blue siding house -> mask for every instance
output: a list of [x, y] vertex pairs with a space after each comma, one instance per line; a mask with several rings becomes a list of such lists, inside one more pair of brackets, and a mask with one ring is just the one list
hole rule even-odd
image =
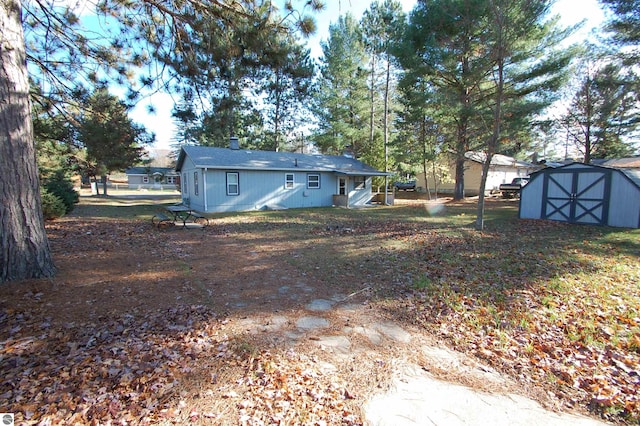
[[332, 156], [240, 149], [236, 140], [232, 139], [230, 148], [221, 148], [194, 146], [182, 147], [175, 170], [181, 175], [182, 200], [194, 209], [203, 212], [221, 212], [289, 208], [323, 207], [328, 206], [361, 207], [370, 202], [372, 197], [372, 177], [388, 175], [355, 159], [344, 156]]

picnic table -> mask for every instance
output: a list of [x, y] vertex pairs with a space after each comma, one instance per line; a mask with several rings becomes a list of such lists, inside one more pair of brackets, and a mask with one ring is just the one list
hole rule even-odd
[[185, 204], [175, 204], [177, 205], [166, 206], [162, 212], [158, 212], [152, 219], [152, 223], [159, 228], [163, 226], [172, 226], [182, 222], [182, 228], [187, 228], [189, 223], [194, 223], [203, 227], [208, 226], [209, 222], [208, 218]]

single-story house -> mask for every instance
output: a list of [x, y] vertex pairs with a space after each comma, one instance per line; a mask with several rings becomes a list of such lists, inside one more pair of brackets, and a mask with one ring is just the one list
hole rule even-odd
[[372, 198], [372, 177], [387, 175], [353, 158], [348, 157], [240, 149], [237, 142], [232, 140], [231, 148], [222, 148], [195, 146], [186, 146], [182, 148], [177, 161], [176, 170], [181, 176], [183, 202], [187, 203], [196, 210], [203, 212], [218, 212], [331, 206], [358, 207], [368, 204]]
[[125, 170], [128, 186], [131, 189], [174, 189], [180, 186], [180, 174], [176, 172], [173, 168], [167, 167], [133, 167]]
[[542, 169], [531, 174], [531, 178], [528, 184], [521, 189], [519, 217], [531, 219], [547, 219], [575, 223], [605, 225], [619, 227], [640, 228], [640, 169], [622, 169], [579, 163], [573, 163], [559, 167]]
[[[515, 177], [525, 177], [540, 167], [534, 164], [516, 159], [502, 154], [494, 154], [491, 160], [489, 172], [486, 183], [485, 191], [488, 193], [499, 190], [499, 186], [504, 183], [510, 183]], [[465, 196], [474, 196], [478, 195], [481, 182], [483, 165], [486, 158], [486, 154], [482, 152], [474, 152], [470, 151], [465, 154], [464, 175], [464, 184]], [[455, 188], [455, 183], [456, 165], [455, 158], [450, 158], [446, 165], [448, 179], [439, 181], [438, 184], [438, 192], [453, 193]], [[424, 174], [417, 175], [417, 186], [423, 188], [427, 188]], [[433, 180], [433, 176], [429, 175], [429, 187], [432, 191], [434, 187]]]

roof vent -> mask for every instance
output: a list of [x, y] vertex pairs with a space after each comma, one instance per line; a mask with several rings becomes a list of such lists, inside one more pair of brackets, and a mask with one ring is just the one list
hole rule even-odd
[[231, 137], [230, 138], [230, 143], [229, 148], [233, 150], [238, 150], [239, 148], [239, 142], [237, 137], [233, 136]]

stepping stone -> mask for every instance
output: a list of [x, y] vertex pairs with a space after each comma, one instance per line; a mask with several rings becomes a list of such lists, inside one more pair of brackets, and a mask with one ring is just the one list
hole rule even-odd
[[305, 292], [313, 292], [314, 289], [306, 284], [304, 283], [299, 282], [294, 286], [297, 288]]
[[338, 306], [337, 309], [338, 311], [350, 313], [356, 312], [363, 306], [360, 304], [350, 303], [352, 304], [346, 304]]
[[334, 304], [334, 302], [328, 300], [322, 299], [316, 299], [306, 305], [306, 309], [313, 311], [327, 311], [331, 309]]
[[392, 323], [374, 323], [373, 328], [387, 337], [395, 341], [402, 343], [409, 343], [411, 339], [411, 335], [403, 329], [397, 325]]
[[341, 302], [345, 300], [347, 297], [346, 295], [342, 294], [336, 294], [331, 297], [331, 299], [332, 301], [338, 303], [336, 302]]
[[296, 322], [296, 327], [306, 330], [312, 330], [320, 328], [324, 328], [329, 326], [329, 321], [323, 318], [310, 316], [300, 317]]
[[381, 344], [382, 340], [382, 335], [375, 330], [375, 329], [363, 326], [353, 327], [352, 331], [368, 338], [373, 345], [377, 345]]
[[261, 327], [261, 331], [268, 332], [272, 332], [277, 331], [283, 328], [288, 322], [287, 317], [283, 316], [274, 316], [269, 319], [266, 324]]
[[558, 413], [546, 410], [536, 401], [514, 394], [492, 394], [475, 390], [467, 387], [438, 380], [421, 370], [420, 366], [406, 365], [396, 369], [389, 391], [372, 396], [363, 408], [365, 424], [380, 426], [451, 425], [457, 426], [473, 425], [522, 426], [604, 426], [607, 424], [594, 419], [570, 414]]
[[318, 340], [314, 340], [314, 344], [315, 343], [330, 350], [332, 352], [342, 354], [346, 354], [350, 353], [350, 349], [351, 343], [347, 337], [343, 336], [321, 336]]

